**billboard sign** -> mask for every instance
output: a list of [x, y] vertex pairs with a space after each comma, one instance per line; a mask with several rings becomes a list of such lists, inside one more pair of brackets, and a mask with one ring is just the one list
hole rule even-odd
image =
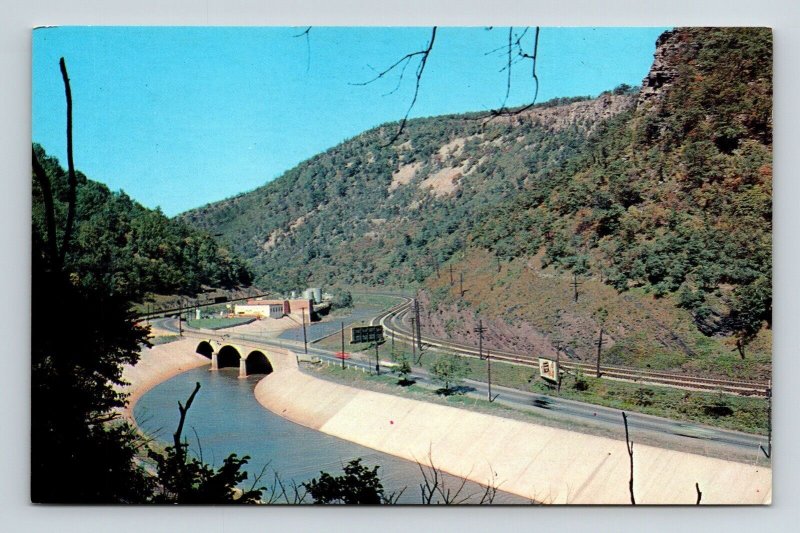
[[558, 366], [557, 362], [553, 360], [539, 357], [539, 372], [541, 377], [546, 380], [554, 382], [558, 382]]
[[376, 326], [353, 327], [351, 330], [351, 338], [350, 343], [358, 343], [382, 341], [384, 340], [383, 331], [383, 326], [380, 325]]

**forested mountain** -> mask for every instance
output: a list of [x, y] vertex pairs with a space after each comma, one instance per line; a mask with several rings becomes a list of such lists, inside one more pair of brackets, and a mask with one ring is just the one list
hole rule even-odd
[[534, 182], [576, 156], [601, 119], [615, 115], [632, 106], [636, 98], [623, 89], [596, 99], [557, 100], [537, 107], [533, 113], [486, 122], [485, 115], [449, 116], [410, 121], [401, 139], [386, 147], [397, 126], [390, 124], [366, 132], [299, 165], [271, 183], [252, 192], [188, 212], [181, 217], [194, 226], [224, 235], [222, 239], [254, 264], [257, 284], [279, 289], [297, 288], [312, 282], [321, 285], [362, 283], [395, 286], [422, 281], [435, 270], [435, 261], [443, 263], [464, 247], [474, 225], [489, 208], [511, 200]]
[[[480, 314], [496, 326], [495, 345], [551, 353], [555, 339], [568, 342], [572, 357], [592, 358], [596, 331], [604, 324], [613, 361], [650, 366], [690, 368], [700, 354], [737, 352], [744, 359], [746, 346], [762, 362], [769, 360], [771, 307], [772, 41], [769, 29], [693, 28], [667, 32], [658, 39], [653, 67], [638, 91], [624, 86], [594, 98], [553, 101], [515, 115], [490, 118], [482, 113], [411, 120], [398, 142], [385, 146], [397, 125], [388, 124], [366, 132], [303, 163], [280, 178], [251, 192], [182, 215], [193, 226], [224, 234], [225, 241], [254, 264], [256, 281], [267, 288], [286, 289], [312, 284], [418, 285], [423, 289], [427, 327], [438, 333], [462, 338], [471, 336], [470, 320]], [[465, 272], [465, 294], [455, 290], [444, 271]], [[582, 298], [575, 302], [569, 284], [574, 275], [581, 284]], [[750, 366], [725, 370], [737, 374], [753, 370]]]
[[[250, 283], [250, 274], [242, 261], [216, 242], [209, 233], [191, 228], [181, 221], [171, 220], [158, 210], [148, 209], [134, 201], [123, 192], [111, 192], [105, 185], [91, 180], [77, 171], [78, 186], [77, 190], [75, 228], [70, 250], [65, 260], [65, 269], [77, 285], [89, 288], [103, 287], [106, 291], [138, 300], [147, 293], [195, 293], [204, 285], [227, 288]], [[51, 182], [56, 218], [57, 242], [61, 242], [67, 213], [68, 184], [66, 172], [55, 158], [48, 156], [40, 146], [34, 144], [34, 151]], [[33, 228], [34, 250], [44, 249], [41, 243], [46, 236], [44, 207], [39, 182], [33, 181]]]

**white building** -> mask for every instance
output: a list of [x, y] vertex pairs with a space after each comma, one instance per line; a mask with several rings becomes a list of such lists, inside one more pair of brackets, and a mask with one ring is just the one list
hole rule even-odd
[[245, 304], [236, 304], [234, 308], [234, 314], [237, 316], [255, 316], [261, 318], [282, 318], [284, 314], [288, 314], [287, 302], [283, 300], [250, 300]]

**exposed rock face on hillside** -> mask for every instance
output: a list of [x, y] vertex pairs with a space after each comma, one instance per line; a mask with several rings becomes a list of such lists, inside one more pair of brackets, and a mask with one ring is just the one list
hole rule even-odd
[[604, 94], [597, 98], [558, 106], [538, 108], [534, 108], [518, 115], [503, 117], [497, 120], [516, 126], [521, 126], [527, 122], [545, 128], [550, 131], [557, 132], [572, 126], [591, 134], [602, 122], [630, 108], [636, 100], [633, 96], [625, 94]]
[[642, 82], [637, 106], [652, 99], [657, 99], [664, 94], [676, 77], [679, 65], [675, 58], [687, 42], [681, 38], [682, 34], [678, 31], [666, 31], [657, 39], [653, 63], [647, 75]]

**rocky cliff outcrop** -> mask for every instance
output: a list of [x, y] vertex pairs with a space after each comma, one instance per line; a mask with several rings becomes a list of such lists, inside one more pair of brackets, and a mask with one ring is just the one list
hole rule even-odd
[[686, 40], [682, 38], [683, 30], [679, 29], [665, 32], [659, 36], [656, 42], [656, 49], [654, 53], [654, 61], [647, 75], [642, 82], [637, 105], [641, 105], [646, 102], [660, 98], [676, 78], [678, 71], [678, 63], [677, 59], [686, 44]]

